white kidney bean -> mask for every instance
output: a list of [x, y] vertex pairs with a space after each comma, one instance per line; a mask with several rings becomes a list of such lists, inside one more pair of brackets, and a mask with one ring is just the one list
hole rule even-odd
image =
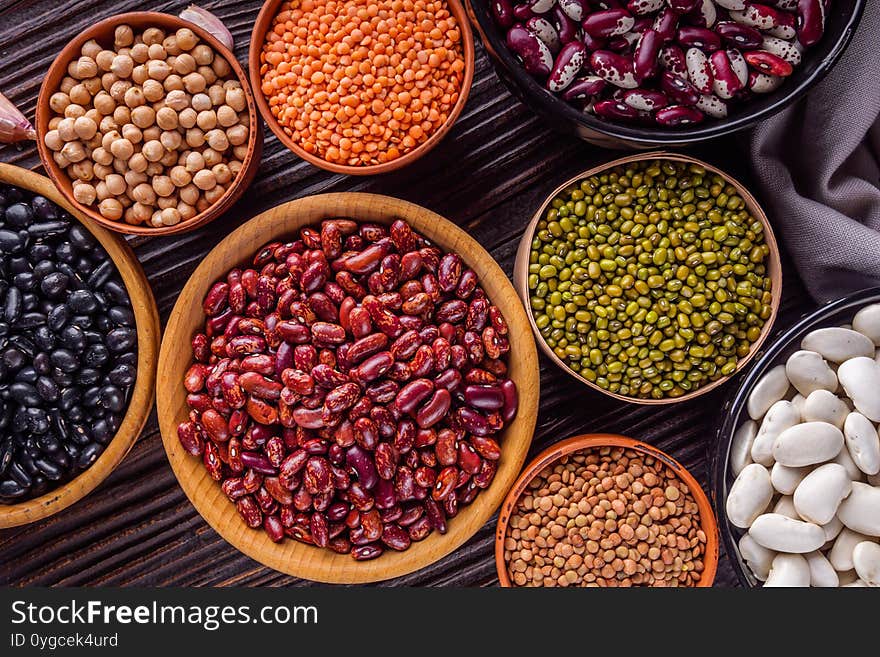
[[874, 304], [865, 307], [858, 311], [855, 316], [852, 323], [853, 329], [861, 333], [867, 337], [873, 342], [875, 346], [880, 346], [880, 304]]
[[751, 456], [753, 461], [769, 467], [774, 463], [773, 446], [778, 436], [784, 431], [801, 423], [801, 414], [792, 403], [783, 399], [773, 404], [766, 413], [751, 448]]
[[844, 572], [838, 571], [839, 582], [841, 587], [864, 586], [864, 584], [859, 584], [860, 581], [854, 569], [849, 570]]
[[773, 488], [768, 470], [760, 464], [754, 463], [745, 467], [737, 477], [728, 495], [726, 503], [726, 510], [731, 523], [740, 528], [748, 528], [758, 516], [765, 511], [773, 496]]
[[861, 481], [864, 479], [864, 475], [852, 459], [848, 450], [844, 447], [831, 462], [836, 463], [844, 467], [849, 477], [852, 481]]
[[796, 467], [820, 463], [832, 459], [840, 452], [844, 441], [842, 432], [835, 426], [825, 422], [807, 422], [788, 428], [778, 435], [772, 449], [773, 456], [776, 461], [791, 467]]
[[879, 348], [875, 350], [874, 360], [879, 364], [880, 364], [880, 348]]
[[828, 558], [833, 566], [838, 572], [849, 571], [854, 568], [852, 557], [855, 546], [861, 542], [871, 539], [864, 535], [844, 527], [837, 537], [831, 549], [828, 553]]
[[748, 531], [758, 543], [767, 548], [781, 552], [802, 554], [819, 549], [825, 542], [824, 533], [821, 527], [815, 524], [791, 518], [780, 514], [770, 513], [757, 516]]
[[880, 470], [880, 436], [874, 424], [859, 412], [852, 412], [846, 418], [843, 429], [847, 450], [853, 461], [863, 473], [870, 475], [876, 475]]
[[756, 384], [749, 397], [747, 404], [747, 410], [752, 420], [760, 420], [773, 404], [785, 397], [789, 387], [789, 382], [785, 372], [785, 367], [780, 365], [767, 372]]
[[751, 453], [752, 445], [755, 439], [757, 432], [757, 423], [749, 419], [736, 431], [732, 440], [729, 455], [729, 462], [732, 473], [736, 476], [749, 464], [752, 462]]
[[880, 545], [872, 541], [863, 541], [855, 546], [852, 556], [854, 567], [860, 579], [865, 582], [868, 586], [880, 586]]
[[852, 487], [852, 483], [843, 467], [834, 463], [829, 463], [816, 468], [806, 475], [794, 492], [793, 501], [798, 514], [803, 519], [821, 526], [829, 523], [835, 515], [842, 500], [850, 494]]
[[827, 360], [837, 363], [842, 363], [850, 359], [862, 356], [873, 357], [874, 351], [874, 344], [868, 337], [852, 329], [840, 327], [829, 327], [812, 331], [805, 336], [801, 343], [802, 349], [817, 352]]
[[829, 391], [822, 389], [813, 391], [806, 399], [802, 411], [802, 417], [805, 422], [818, 421], [828, 422], [841, 429], [850, 410], [844, 401]]
[[775, 463], [770, 470], [771, 482], [776, 491], [787, 496], [792, 495], [798, 486], [811, 470], [811, 466], [795, 467], [791, 467], [785, 466], [779, 463]]
[[810, 570], [810, 587], [826, 587], [833, 588], [839, 586], [839, 578], [837, 573], [823, 553], [816, 551], [804, 555]]
[[876, 487], [860, 482], [853, 482], [851, 494], [839, 505], [838, 516], [845, 526], [854, 531], [871, 536], [880, 536], [880, 487]]
[[880, 422], [880, 365], [871, 358], [867, 357], [855, 357], [841, 364], [838, 370], [838, 376], [841, 384], [858, 411], [874, 422]]
[[777, 552], [768, 549], [758, 543], [748, 534], [744, 534], [740, 539], [738, 545], [740, 554], [758, 580], [765, 581], [768, 577], [772, 562]]
[[822, 389], [835, 393], [839, 385], [837, 376], [822, 356], [814, 351], [800, 350], [791, 355], [788, 359], [785, 366], [787, 376], [792, 385], [805, 397], [816, 390]]
[[794, 505], [792, 497], [789, 495], [782, 495], [777, 501], [772, 510], [772, 513], [783, 515], [792, 519], [801, 520]]
[[809, 587], [811, 580], [811, 572], [807, 560], [799, 554], [784, 554], [774, 556], [769, 574], [763, 587]]
[[803, 419], [803, 410], [806, 399], [802, 394], [798, 393], [789, 401], [794, 407], [799, 415], [801, 422]]
[[839, 534], [843, 528], [843, 524], [836, 515], [830, 522], [822, 526], [822, 528], [825, 534], [826, 543], [835, 539]]

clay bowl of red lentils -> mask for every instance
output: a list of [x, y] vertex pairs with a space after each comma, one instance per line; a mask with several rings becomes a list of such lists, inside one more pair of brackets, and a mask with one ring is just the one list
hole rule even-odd
[[560, 441], [537, 456], [524, 470], [500, 508], [495, 541], [495, 561], [501, 587], [711, 587], [718, 561], [718, 529], [709, 500], [693, 476], [670, 456], [643, 442], [614, 434], [585, 434]]
[[41, 87], [36, 110], [37, 145], [44, 169], [67, 200], [93, 221], [115, 232], [155, 236], [181, 233], [200, 227], [220, 216], [238, 200], [257, 174], [263, 143], [262, 127], [246, 74], [231, 52], [215, 37], [197, 25], [171, 15], [155, 12], [132, 12], [112, 16], [89, 27], [68, 43], [51, 65]]
[[262, 7], [251, 36], [249, 70], [257, 107], [270, 129], [289, 150], [315, 166], [339, 174], [370, 175], [391, 172], [415, 161], [436, 146], [451, 128], [465, 105], [474, 73], [474, 39], [466, 11], [459, 0], [335, 0], [268, 0]]

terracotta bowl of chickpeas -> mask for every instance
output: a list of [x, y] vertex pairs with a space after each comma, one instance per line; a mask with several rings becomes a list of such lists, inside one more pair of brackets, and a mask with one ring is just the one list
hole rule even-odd
[[643, 442], [615, 434], [585, 434], [560, 441], [539, 454], [520, 475], [500, 509], [495, 538], [495, 562], [501, 587], [709, 587], [713, 584], [718, 562], [718, 527], [710, 502], [695, 478], [676, 461], [663, 452]]
[[184, 232], [206, 224], [225, 212], [244, 192], [256, 173], [262, 149], [262, 130], [247, 76], [231, 52], [207, 31], [178, 17], [154, 12], [132, 12], [111, 17], [88, 28], [66, 46], [52, 64], [42, 84], [36, 111], [37, 142], [41, 159], [51, 179], [69, 201], [90, 218], [110, 230], [131, 234], [161, 235]]

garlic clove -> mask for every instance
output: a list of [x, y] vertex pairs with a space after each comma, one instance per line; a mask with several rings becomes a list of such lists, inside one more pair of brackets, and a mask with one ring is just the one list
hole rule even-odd
[[219, 18], [212, 13], [196, 5], [192, 4], [180, 13], [179, 17], [202, 28], [214, 36], [225, 46], [232, 52], [234, 45], [232, 34]]
[[0, 143], [13, 143], [28, 140], [36, 140], [36, 133], [30, 122], [6, 96], [0, 93]]

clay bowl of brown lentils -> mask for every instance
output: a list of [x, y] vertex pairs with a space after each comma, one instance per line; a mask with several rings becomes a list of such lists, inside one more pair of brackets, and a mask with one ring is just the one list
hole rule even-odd
[[125, 457], [144, 426], [153, 402], [159, 339], [159, 320], [154, 298], [141, 267], [124, 240], [89, 221], [65, 199], [48, 178], [20, 168], [0, 163], [0, 528], [20, 526], [49, 516], [80, 500], [102, 482]]
[[111, 230], [129, 234], [162, 235], [190, 231], [220, 216], [242, 195], [256, 174], [262, 149], [262, 128], [246, 75], [232, 53], [206, 30], [177, 17], [157, 12], [133, 12], [110, 17], [84, 30], [63, 49], [51, 66], [43, 82], [36, 109], [37, 144], [44, 168], [68, 201], [90, 219]]
[[495, 539], [495, 561], [500, 584], [504, 587], [711, 587], [719, 559], [717, 525], [708, 499], [692, 475], [670, 456], [640, 441], [613, 434], [586, 434], [561, 441], [541, 453], [526, 468], [509, 493], [500, 510]]
[[750, 192], [734, 178], [704, 162], [684, 155], [655, 152], [625, 157], [593, 168], [562, 183], [535, 212], [518, 250], [513, 278], [541, 350], [559, 367], [585, 385], [621, 401], [653, 405], [689, 400], [713, 390], [747, 365], [771, 332], [781, 298], [782, 272], [778, 246], [767, 216]]

